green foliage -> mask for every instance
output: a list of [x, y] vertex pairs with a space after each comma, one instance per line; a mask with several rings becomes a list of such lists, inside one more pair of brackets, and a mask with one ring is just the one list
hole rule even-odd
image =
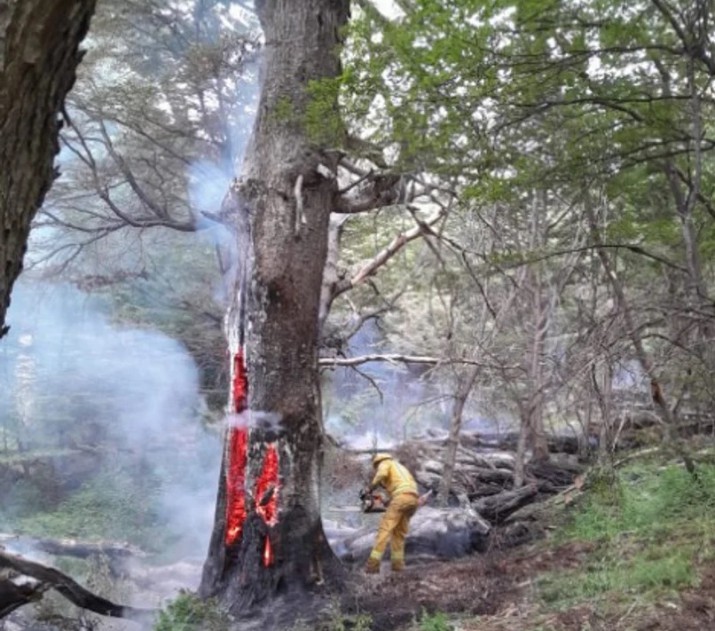
[[166, 537], [160, 515], [156, 511], [155, 493], [156, 487], [151, 477], [140, 478], [123, 471], [104, 471], [83, 484], [77, 491], [66, 498], [52, 511], [37, 511], [43, 504], [35, 504], [32, 511], [26, 507], [23, 511], [24, 517], [15, 520], [12, 525], [17, 531], [38, 536], [61, 537], [80, 537], [88, 540], [103, 538], [132, 542], [152, 551], [159, 548]]
[[154, 631], [229, 631], [229, 621], [227, 615], [220, 611], [214, 600], [202, 600], [193, 594], [183, 593], [176, 598], [168, 607], [160, 612]]
[[298, 618], [288, 631], [370, 631], [372, 628], [372, 617], [367, 614], [346, 614], [343, 610], [339, 599], [334, 598], [323, 611], [319, 619], [308, 621]]
[[35, 512], [38, 506], [46, 505], [46, 494], [41, 480], [24, 478], [15, 481], [13, 485], [7, 492], [3, 493], [2, 502], [2, 507], [0, 507], [0, 523], [10, 527], [13, 520], [22, 518]]
[[625, 470], [619, 476], [599, 474], [590, 484], [587, 504], [579, 508], [559, 540], [590, 541], [599, 544], [579, 570], [549, 574], [539, 579], [539, 592], [545, 601], [555, 606], [562, 606], [586, 598], [593, 598], [608, 592], [636, 593], [657, 595], [663, 591], [691, 586], [697, 584], [696, 559], [702, 558], [708, 549], [712, 524], [715, 519], [715, 467], [710, 465], [699, 467], [699, 480], [694, 480], [683, 468], [671, 467], [660, 470], [654, 465], [642, 465]]
[[684, 527], [690, 530], [703, 526], [715, 517], [715, 466], [703, 465], [698, 469], [699, 480], [694, 480], [684, 469], [673, 467], [654, 471], [652, 466], [629, 468], [613, 479], [603, 477], [595, 483], [588, 504], [576, 513], [564, 536], [568, 539], [593, 541], [618, 539], [625, 533], [641, 537], [652, 537], [675, 531]]
[[419, 631], [453, 631], [454, 627], [448, 621], [447, 615], [441, 612], [437, 612], [430, 614], [423, 612], [419, 625]]
[[595, 597], [608, 592], [645, 594], [651, 591], [658, 593], [665, 589], [682, 589], [696, 584], [696, 574], [693, 567], [694, 550], [689, 547], [671, 548], [665, 547], [661, 549], [650, 549], [648, 553], [640, 553], [627, 559], [618, 554], [593, 561], [577, 572], [560, 572], [556, 575], [547, 575], [538, 580], [539, 590], [542, 598], [547, 602], [559, 606]]
[[333, 149], [343, 147], [345, 133], [342, 118], [338, 109], [338, 97], [341, 86], [341, 78], [316, 81], [311, 81], [308, 86], [308, 103], [303, 114], [303, 122], [307, 136], [314, 143], [322, 147]]
[[282, 96], [277, 99], [274, 105], [270, 116], [277, 122], [288, 124], [295, 122], [300, 118], [298, 117], [292, 100], [286, 96]]

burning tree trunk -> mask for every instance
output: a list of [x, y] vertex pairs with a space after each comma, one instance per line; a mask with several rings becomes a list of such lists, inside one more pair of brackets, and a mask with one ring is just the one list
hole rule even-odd
[[82, 56], [77, 49], [87, 30], [96, 0], [11, 0], [0, 3], [0, 338], [6, 331], [4, 324], [12, 287], [20, 272], [31, 222], [54, 178], [53, 159], [59, 148], [58, 141], [59, 124], [57, 118], [66, 95], [74, 81], [76, 68]]
[[[234, 299], [226, 320], [233, 367], [231, 407], [234, 421], [228, 430], [213, 533], [200, 590], [203, 596], [217, 596], [237, 614], [272, 596], [289, 597], [339, 582], [339, 566], [323, 534], [319, 510], [319, 478], [322, 432], [317, 352], [319, 304], [330, 214], [339, 190], [334, 174], [337, 158], [321, 153], [306, 129], [307, 115], [326, 91], [318, 88], [341, 72], [338, 51], [340, 31], [348, 18], [348, 0], [266, 0], [255, 3], [266, 37], [264, 80], [256, 124], [243, 166], [242, 178], [235, 182], [224, 203], [236, 219], [239, 257]], [[335, 106], [334, 95], [318, 105], [325, 111]]]

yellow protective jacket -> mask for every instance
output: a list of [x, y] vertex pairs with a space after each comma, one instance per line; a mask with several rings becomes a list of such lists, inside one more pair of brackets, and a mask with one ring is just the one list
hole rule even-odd
[[371, 484], [372, 488], [382, 485], [387, 491], [391, 498], [402, 493], [412, 493], [417, 495], [417, 486], [413, 477], [404, 465], [393, 459], [387, 459], [380, 462]]

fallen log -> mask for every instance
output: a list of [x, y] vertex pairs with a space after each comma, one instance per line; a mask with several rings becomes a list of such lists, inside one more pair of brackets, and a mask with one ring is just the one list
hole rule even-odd
[[575, 477], [583, 472], [584, 468], [581, 466], [563, 462], [546, 461], [548, 462], [531, 462], [526, 465], [526, 471], [527, 477], [540, 481], [549, 483], [558, 490], [565, 488], [571, 485]]
[[[6, 568], [26, 577], [30, 577], [43, 584], [44, 588], [51, 587], [77, 606], [105, 616], [130, 619], [137, 621], [148, 621], [156, 614], [156, 610], [132, 607], [116, 604], [91, 592], [80, 585], [70, 577], [56, 569], [0, 550], [0, 568]], [[2, 583], [6, 597], [6, 602], [0, 601], [0, 611], [4, 611], [3, 615], [37, 598], [37, 588], [24, 596], [21, 591], [13, 589], [9, 585], [19, 586], [6, 578]]]
[[493, 524], [500, 524], [511, 514], [523, 506], [532, 502], [538, 492], [538, 488], [536, 484], [530, 484], [514, 490], [507, 491], [481, 498], [471, 502], [472, 507], [481, 515]]
[[111, 559], [134, 557], [147, 557], [146, 553], [140, 549], [127, 543], [107, 542], [87, 542], [70, 539], [43, 538], [5, 533], [0, 533], [0, 547], [4, 545], [22, 550], [26, 548], [39, 550], [57, 556], [70, 556], [80, 558], [87, 558], [97, 555], [104, 555]]
[[[483, 551], [487, 548], [491, 530], [491, 525], [470, 507], [442, 509], [427, 506], [420, 508], [412, 519], [406, 543], [406, 551], [408, 559], [451, 559], [463, 557], [475, 551]], [[374, 543], [379, 521], [375, 520], [374, 525], [356, 530], [331, 530], [328, 536], [331, 546], [341, 560], [351, 562], [366, 560]]]

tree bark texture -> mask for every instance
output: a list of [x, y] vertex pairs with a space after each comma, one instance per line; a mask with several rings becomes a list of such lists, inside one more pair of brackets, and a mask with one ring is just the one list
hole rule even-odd
[[9, 306], [11, 289], [21, 270], [31, 222], [57, 174], [52, 162], [59, 149], [58, 136], [60, 125], [58, 118], [64, 99], [74, 82], [76, 69], [82, 57], [79, 46], [87, 31], [96, 0], [0, 0], [0, 338], [6, 332], [5, 317]]
[[[220, 485], [215, 524], [200, 590], [203, 596], [216, 596], [236, 614], [248, 613], [258, 604], [278, 596], [289, 603], [322, 587], [340, 584], [340, 567], [323, 533], [319, 507], [319, 489], [322, 431], [318, 360], [320, 291], [327, 250], [330, 213], [338, 194], [337, 180], [328, 173], [337, 171], [337, 159], [322, 152], [306, 131], [304, 115], [311, 102], [313, 83], [332, 79], [340, 73], [339, 47], [341, 30], [349, 16], [349, 0], [264, 0], [255, 4], [265, 35], [263, 82], [257, 118], [240, 179], [236, 181], [225, 202], [236, 217], [239, 259], [234, 301], [227, 315], [227, 330], [232, 356], [245, 348], [248, 376], [248, 404], [238, 423], [248, 423], [248, 440], [245, 482], [247, 513], [239, 540], [226, 545], [226, 497], [235, 490], [227, 482], [232, 455], [225, 455]], [[257, 483], [271, 449], [278, 456], [277, 514], [273, 520], [262, 520]], [[267, 562], [266, 538], [275, 557]], [[281, 607], [270, 607], [274, 617]]]

